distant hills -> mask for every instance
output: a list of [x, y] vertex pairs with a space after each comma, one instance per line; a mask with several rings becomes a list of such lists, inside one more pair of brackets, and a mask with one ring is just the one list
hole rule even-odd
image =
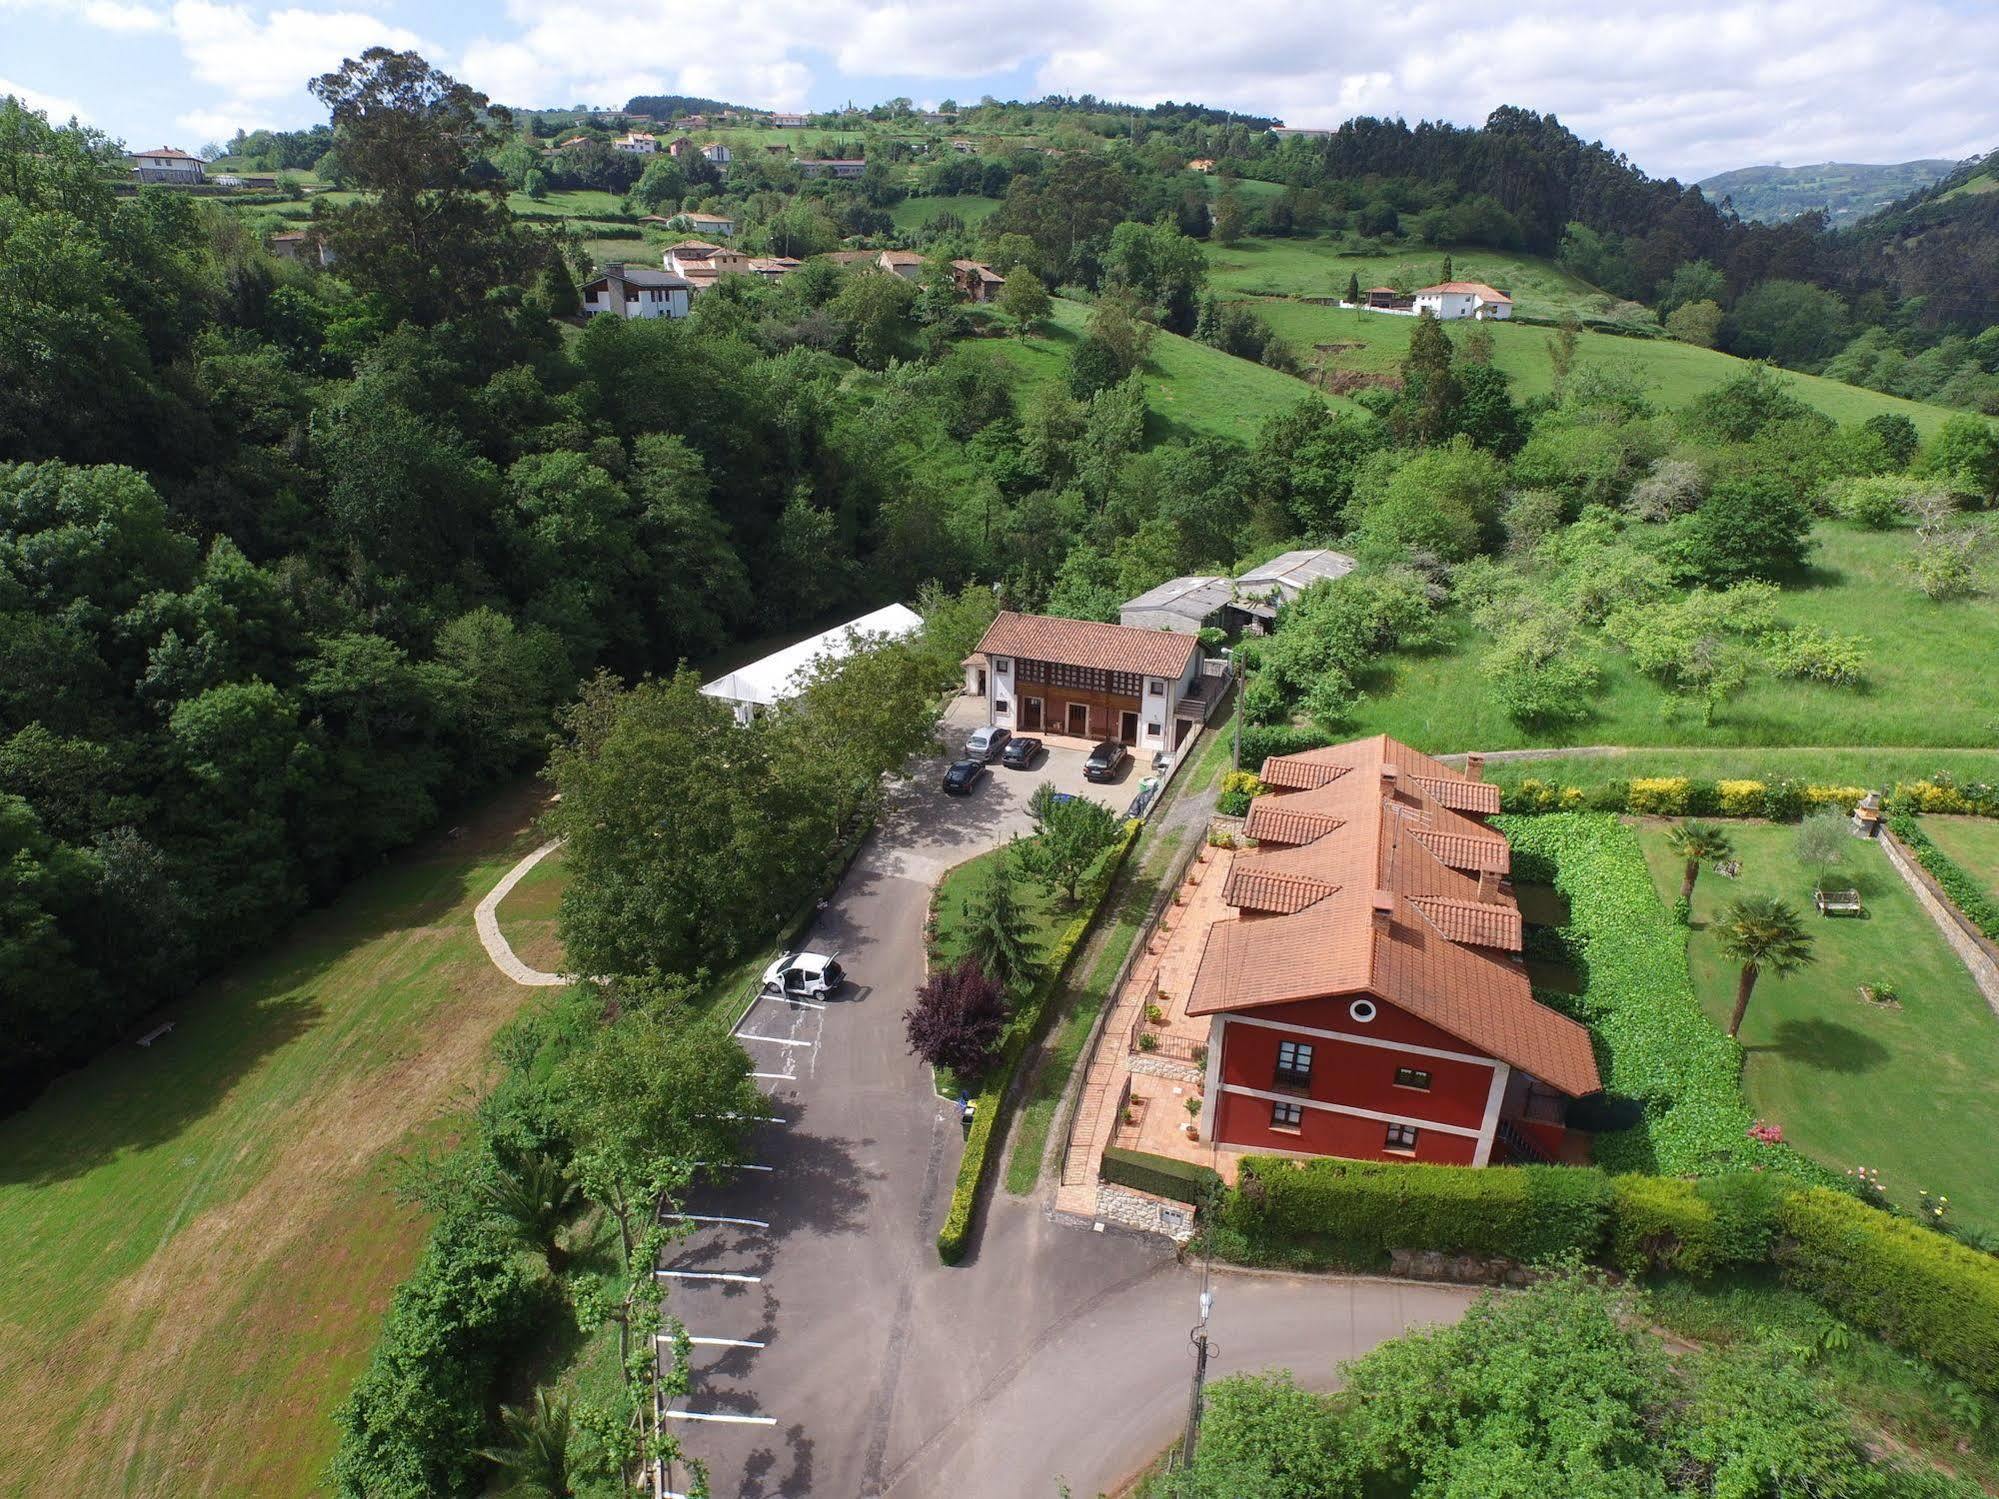
[[1732, 199], [1736, 212], [1744, 219], [1776, 224], [1816, 209], [1827, 210], [1832, 226], [1845, 227], [1941, 180], [1960, 164], [1952, 160], [1928, 159], [1892, 164], [1827, 163], [1805, 166], [1755, 166], [1724, 172], [1696, 184], [1712, 203]]

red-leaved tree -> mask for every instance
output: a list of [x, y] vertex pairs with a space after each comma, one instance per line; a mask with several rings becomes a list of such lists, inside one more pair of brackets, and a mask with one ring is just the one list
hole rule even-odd
[[948, 1067], [966, 1081], [978, 1077], [990, 1063], [1008, 1017], [1004, 989], [981, 970], [975, 960], [967, 957], [955, 966], [935, 971], [918, 991], [916, 1004], [904, 1014], [910, 1050], [932, 1065]]

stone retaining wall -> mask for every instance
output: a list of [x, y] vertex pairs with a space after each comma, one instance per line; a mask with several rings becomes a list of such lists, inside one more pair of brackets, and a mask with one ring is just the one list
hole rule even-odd
[[1129, 1054], [1126, 1065], [1129, 1072], [1157, 1077], [1198, 1087], [1203, 1085], [1205, 1078], [1203, 1070], [1190, 1064], [1141, 1052]]
[[1106, 1183], [1098, 1183], [1096, 1216], [1100, 1221], [1143, 1232], [1158, 1234], [1183, 1244], [1193, 1236], [1194, 1209], [1189, 1205], [1160, 1198], [1132, 1189]]
[[1999, 965], [1983, 942], [1936, 883], [1892, 833], [1884, 828], [1879, 838], [1890, 861], [1969, 972], [1990, 1007], [1999, 1014]]

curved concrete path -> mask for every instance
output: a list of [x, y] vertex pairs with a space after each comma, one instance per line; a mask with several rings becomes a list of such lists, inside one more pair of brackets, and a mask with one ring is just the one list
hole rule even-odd
[[565, 985], [573, 981], [569, 976], [538, 970], [523, 962], [513, 950], [501, 931], [497, 919], [497, 909], [500, 903], [533, 868], [561, 845], [562, 839], [553, 839], [531, 852], [507, 873], [475, 909], [475, 925], [482, 944], [492, 962], [511, 979], [524, 986], [549, 987]]

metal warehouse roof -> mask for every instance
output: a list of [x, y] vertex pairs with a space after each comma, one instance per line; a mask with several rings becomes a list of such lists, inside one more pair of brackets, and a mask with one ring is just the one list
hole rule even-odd
[[868, 637], [906, 638], [922, 628], [922, 617], [904, 605], [891, 604], [766, 656], [701, 687], [701, 693], [737, 704], [768, 706], [787, 700], [803, 686], [800, 678], [821, 662], [837, 661], [853, 654], [860, 639]]

